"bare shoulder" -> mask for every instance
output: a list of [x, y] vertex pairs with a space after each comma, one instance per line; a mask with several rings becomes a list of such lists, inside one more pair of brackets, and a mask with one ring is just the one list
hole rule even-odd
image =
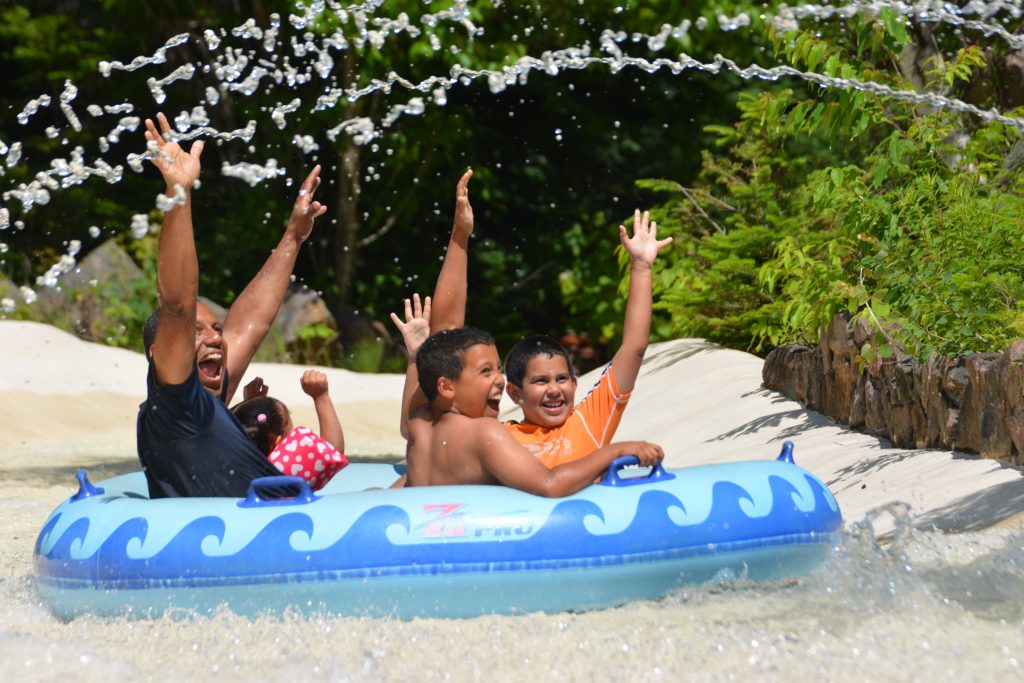
[[462, 422], [459, 426], [460, 429], [465, 430], [466, 436], [471, 436], [475, 439], [486, 439], [488, 440], [510, 438], [507, 429], [497, 419], [489, 417], [479, 417], [477, 418], [463, 418]]
[[408, 422], [409, 440], [419, 440], [426, 441], [433, 430], [433, 417], [428, 406], [417, 410], [411, 413]]

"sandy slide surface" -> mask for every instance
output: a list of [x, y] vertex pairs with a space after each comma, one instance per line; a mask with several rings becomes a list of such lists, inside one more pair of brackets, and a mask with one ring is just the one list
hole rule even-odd
[[[647, 439], [665, 447], [668, 466], [675, 467], [725, 461], [776, 457], [784, 440], [794, 441], [796, 462], [826, 481], [837, 497], [847, 524], [861, 520], [872, 510], [897, 501], [910, 504], [916, 526], [956, 531], [975, 530], [999, 524], [1024, 513], [1024, 471], [1000, 462], [951, 451], [895, 449], [885, 441], [847, 429], [761, 386], [761, 360], [750, 354], [719, 348], [700, 340], [684, 339], [651, 346], [618, 434], [621, 439]], [[139, 353], [87, 343], [47, 325], [0, 320], [0, 495], [12, 495], [28, 502], [25, 512], [43, 521], [47, 512], [75, 489], [74, 471], [86, 466], [93, 480], [137, 469], [134, 435], [135, 413], [144, 396], [146, 361]], [[363, 375], [338, 369], [325, 369], [352, 457], [395, 457], [405, 449], [397, 428], [402, 375]], [[246, 381], [259, 374], [270, 385], [271, 393], [291, 406], [297, 424], [317, 425], [311, 403], [298, 386], [303, 367], [256, 363], [250, 368]], [[581, 399], [597, 377], [594, 372], [581, 378], [577, 398]], [[886, 519], [878, 519], [876, 531], [885, 532]], [[502, 415], [515, 418], [514, 408]]]

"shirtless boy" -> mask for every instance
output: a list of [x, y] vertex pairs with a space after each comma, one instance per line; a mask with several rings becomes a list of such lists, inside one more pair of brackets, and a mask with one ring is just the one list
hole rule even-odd
[[[672, 242], [672, 238], [656, 239], [657, 225], [651, 221], [649, 212], [634, 212], [633, 235], [629, 236], [625, 226], [619, 225], [620, 241], [630, 257], [630, 283], [624, 320], [622, 344], [596, 385], [578, 407], [574, 404], [577, 381], [568, 353], [555, 339], [542, 335], [527, 338], [515, 345], [506, 357], [507, 393], [523, 410], [524, 421], [503, 423], [513, 438], [549, 467], [579, 459], [611, 442], [634, 386], [649, 340], [652, 305], [652, 266], [660, 250]], [[430, 331], [434, 332], [460, 326], [464, 323], [467, 289], [468, 241], [474, 226], [473, 213], [467, 194], [471, 170], [463, 175], [457, 186], [455, 219], [448, 249], [435, 289]]]
[[[549, 469], [528, 453], [494, 417], [504, 386], [497, 350], [490, 336], [474, 328], [463, 327], [432, 334], [416, 350], [414, 359], [420, 392], [427, 401], [408, 416], [408, 485], [501, 484], [541, 496], [558, 497], [570, 495], [592, 483], [618, 456], [635, 453], [643, 466], [652, 466], [662, 461], [663, 453], [659, 446], [644, 441], [626, 442], [605, 446], [578, 460]], [[427, 323], [427, 316], [408, 315], [402, 328], [404, 336]]]

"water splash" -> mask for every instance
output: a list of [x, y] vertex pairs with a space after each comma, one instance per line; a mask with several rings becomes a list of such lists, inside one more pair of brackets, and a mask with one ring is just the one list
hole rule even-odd
[[283, 168], [279, 168], [275, 159], [270, 159], [264, 164], [259, 164], [247, 162], [240, 162], [235, 164], [223, 163], [221, 170], [222, 174], [227, 177], [232, 177], [241, 179], [248, 183], [250, 187], [254, 187], [265, 180], [285, 175], [287, 171]]
[[[787, 66], [740, 65], [720, 54], [705, 62], [685, 53], [653, 58], [629, 54], [635, 46], [656, 54], [668, 50], [672, 42], [686, 39], [693, 30], [741, 31], [757, 22], [768, 22], [783, 31], [799, 28], [805, 22], [844, 21], [859, 15], [873, 18], [885, 9], [914, 21], [936, 22], [1002, 40], [1014, 48], [1024, 47], [1024, 38], [1009, 31], [999, 22], [1022, 17], [1021, 2], [971, 0], [961, 8], [942, 2], [851, 2], [839, 4], [783, 5], [756, 18], [748, 12], [661, 24], [654, 33], [630, 32], [613, 27], [603, 28], [593, 42], [523, 56], [495, 69], [472, 69], [456, 64], [446, 73], [415, 80], [394, 71], [347, 86], [338, 84], [336, 54], [380, 49], [400, 36], [427, 40], [433, 52], [444, 49], [440, 36], [463, 34], [467, 41], [479, 40], [485, 29], [474, 22], [469, 0], [453, 0], [448, 8], [413, 16], [402, 12], [393, 17], [377, 15], [387, 3], [375, 0], [345, 5], [335, 0], [297, 2], [286, 20], [272, 13], [265, 27], [250, 17], [235, 27], [204, 30], [200, 38], [208, 52], [208, 63], [188, 63], [145, 79], [154, 102], [160, 105], [175, 84], [201, 79], [201, 101], [173, 117], [175, 131], [167, 137], [180, 143], [200, 138], [250, 143], [258, 132], [258, 122], [252, 119], [241, 129], [221, 131], [214, 126], [205, 106], [215, 106], [228, 94], [250, 97], [258, 92], [282, 92], [322, 82], [316, 99], [291, 93], [268, 110], [269, 119], [278, 130], [301, 125], [302, 115], [344, 108], [374, 94], [390, 95], [399, 88], [413, 95], [403, 103], [390, 104], [378, 115], [349, 117], [315, 133], [298, 129], [290, 140], [305, 155], [315, 155], [321, 148], [322, 136], [331, 143], [346, 135], [355, 145], [375, 145], [401, 117], [423, 115], [430, 106], [447, 106], [449, 90], [484, 82], [493, 94], [526, 85], [534, 72], [551, 76], [599, 67], [616, 74], [632, 69], [646, 73], [667, 72], [676, 75], [691, 71], [770, 81], [792, 77], [827, 88], [870, 92], [881, 97], [959, 112], [1024, 131], [1024, 119], [934, 93], [905, 90], [881, 83], [832, 76]], [[98, 157], [86, 164], [83, 146], [75, 146], [69, 159], [54, 159], [30, 181], [13, 184], [3, 192], [3, 202], [19, 202], [24, 213], [51, 201], [51, 194], [98, 176], [113, 184], [120, 181], [124, 167]], [[117, 125], [94, 141], [100, 154], [107, 155], [126, 142], [136, 146], [136, 137], [121, 134], [137, 132], [141, 120], [134, 112], [149, 106], [125, 102], [111, 105], [89, 104], [84, 109], [93, 117], [120, 115]], [[114, 71], [128, 72], [165, 65], [172, 50], [190, 42], [190, 33], [174, 35], [150, 55], [139, 56], [127, 63], [103, 60], [97, 67], [102, 76], [110, 78]], [[222, 173], [254, 185], [286, 174], [273, 159], [260, 162], [250, 159], [222, 165]], [[48, 126], [45, 134], [53, 138], [82, 132], [82, 123], [72, 106], [79, 94], [76, 85], [67, 80], [57, 99], [65, 124]], [[46, 93], [28, 102], [16, 118], [22, 125], [48, 108], [54, 99]], [[0, 175], [22, 163], [22, 142], [15, 141], [0, 151], [5, 160]], [[124, 164], [138, 172], [155, 151], [124, 153]], [[524, 27], [523, 34], [552, 29], [544, 24]], [[171, 206], [175, 200], [165, 197], [157, 206]], [[9, 209], [0, 207], [7, 214], [1, 223], [10, 225]], [[368, 183], [380, 175], [371, 171], [365, 179]], [[448, 46], [454, 54], [460, 50], [454, 42]]]
[[17, 121], [21, 124], [27, 124], [31, 116], [37, 113], [41, 108], [49, 106], [51, 99], [49, 95], [44, 94], [39, 97], [28, 102], [22, 111], [17, 116]]
[[133, 71], [146, 66], [165, 63], [167, 51], [175, 47], [185, 44], [190, 38], [189, 33], [182, 33], [171, 38], [160, 48], [156, 50], [151, 57], [139, 56], [135, 58], [127, 65], [117, 61], [112, 62], [104, 61], [99, 62], [98, 67], [99, 72], [105, 77], [110, 77], [113, 70]]

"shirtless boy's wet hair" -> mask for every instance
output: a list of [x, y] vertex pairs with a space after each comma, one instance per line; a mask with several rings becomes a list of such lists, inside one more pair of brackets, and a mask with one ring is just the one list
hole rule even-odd
[[564, 358], [569, 371], [570, 379], [575, 380], [576, 376], [568, 351], [559, 342], [547, 335], [537, 335], [526, 338], [515, 344], [506, 356], [505, 365], [505, 370], [507, 381], [518, 386], [522, 386], [524, 381], [529, 362], [532, 358], [542, 355], [552, 358], [559, 356]]
[[470, 327], [460, 327], [454, 329], [437, 332], [426, 339], [416, 354], [417, 374], [419, 383], [428, 401], [432, 402], [437, 396], [437, 383], [439, 378], [458, 379], [465, 367], [464, 351], [479, 344], [494, 346], [495, 342], [491, 336], [481, 330]]

